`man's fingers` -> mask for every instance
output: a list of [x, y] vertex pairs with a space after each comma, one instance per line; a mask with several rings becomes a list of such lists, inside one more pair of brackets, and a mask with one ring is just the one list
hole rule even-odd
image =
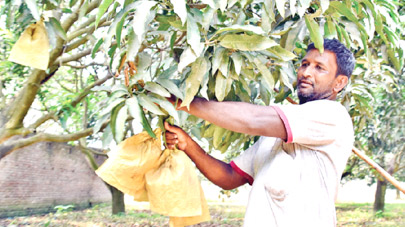
[[176, 139], [167, 139], [166, 137], [166, 143], [169, 144], [177, 144], [179, 141]]
[[166, 139], [177, 139], [178, 138], [177, 134], [170, 132], [166, 132]]
[[179, 127], [170, 125], [168, 122], [164, 122], [164, 125], [166, 130], [174, 133], [178, 133], [179, 131], [180, 130], [181, 130]]

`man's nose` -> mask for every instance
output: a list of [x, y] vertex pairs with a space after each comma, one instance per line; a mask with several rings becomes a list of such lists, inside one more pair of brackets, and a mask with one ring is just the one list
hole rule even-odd
[[303, 70], [303, 74], [302, 74], [305, 78], [312, 77], [313, 75], [313, 67], [309, 66], [307, 68], [306, 66]]

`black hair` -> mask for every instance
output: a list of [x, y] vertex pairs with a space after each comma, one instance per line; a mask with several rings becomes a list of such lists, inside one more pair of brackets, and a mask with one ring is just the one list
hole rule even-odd
[[[355, 59], [353, 53], [340, 42], [336, 39], [324, 39], [324, 50], [327, 50], [332, 52], [335, 54], [337, 63], [337, 72], [336, 76], [341, 75], [346, 75], [349, 79], [354, 69], [355, 63]], [[313, 49], [316, 49], [313, 42], [307, 47], [307, 52], [308, 52]]]

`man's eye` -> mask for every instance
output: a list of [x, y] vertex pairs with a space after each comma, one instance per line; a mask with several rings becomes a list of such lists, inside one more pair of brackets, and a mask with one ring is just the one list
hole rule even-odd
[[316, 66], [316, 67], [318, 70], [322, 70], [324, 69], [320, 66]]
[[305, 67], [308, 66], [308, 63], [302, 63], [301, 67]]

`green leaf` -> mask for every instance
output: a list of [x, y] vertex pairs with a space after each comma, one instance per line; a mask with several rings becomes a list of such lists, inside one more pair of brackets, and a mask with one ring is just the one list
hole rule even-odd
[[219, 148], [219, 146], [222, 142], [223, 141], [223, 137], [226, 131], [227, 130], [223, 128], [218, 126], [215, 126], [215, 129], [213, 133], [213, 145], [215, 149]]
[[125, 125], [128, 115], [128, 108], [125, 104], [118, 112], [115, 123], [115, 131], [114, 138], [117, 143], [121, 142], [123, 140], [125, 132]]
[[126, 104], [126, 105], [128, 108], [130, 115], [136, 120], [140, 123], [142, 122], [141, 111], [141, 107], [139, 105], [138, 100], [135, 96], [125, 100]]
[[116, 84], [111, 88], [113, 89], [111, 89], [113, 93], [119, 90], [124, 91], [129, 94], [128, 89], [124, 84]]
[[261, 27], [250, 25], [242, 25], [236, 24], [234, 25], [229, 26], [219, 29], [215, 34], [215, 35], [219, 35], [220, 33], [227, 32], [239, 33], [240, 32], [251, 32], [258, 35], [265, 35], [265, 33]]
[[220, 70], [216, 75], [215, 86], [215, 95], [218, 101], [223, 101], [226, 96], [229, 92], [231, 88], [232, 83], [232, 79], [230, 77], [228, 78], [224, 77]]
[[176, 73], [177, 69], [177, 65], [173, 65], [171, 66], [158, 75], [158, 79], [171, 79]]
[[208, 90], [209, 76], [209, 71], [206, 71], [208, 72], [204, 75], [203, 80], [201, 86], [200, 92], [201, 96], [208, 100], [209, 100], [208, 94]]
[[327, 19], [327, 20], [324, 26], [324, 34], [325, 38], [337, 38], [337, 33], [335, 24], [333, 22], [332, 18], [329, 16], [325, 18]]
[[196, 56], [192, 49], [189, 47], [187, 47], [183, 52], [180, 57], [180, 61], [178, 65], [178, 71], [180, 72], [184, 71], [182, 70], [191, 63], [192, 63], [196, 60], [198, 56]]
[[139, 1], [139, 5], [137, 6], [133, 21], [133, 27], [134, 31], [138, 38], [138, 41], [141, 42], [145, 33], [150, 22], [154, 17], [154, 13], [151, 13], [151, 8], [157, 4], [157, 2], [151, 1]]
[[100, 131], [101, 127], [103, 124], [110, 116], [111, 115], [107, 114], [103, 116], [97, 120], [94, 127], [93, 128], [93, 133], [96, 133]]
[[103, 149], [105, 149], [109, 148], [111, 143], [113, 140], [113, 136], [110, 125], [108, 125], [103, 132], [102, 137], [102, 145]]
[[98, 8], [99, 9], [97, 15], [96, 14], [95, 26], [97, 27], [99, 23], [101, 18], [107, 10], [111, 4], [112, 4], [113, 0], [103, 0]]
[[213, 124], [209, 124], [205, 129], [202, 136], [206, 138], [210, 138], [213, 137], [213, 134], [215, 130], [216, 126]]
[[300, 0], [300, 2], [299, 0], [300, 4], [298, 4], [298, 13], [301, 18], [309, 7], [311, 2], [311, 0]]
[[50, 23], [52, 26], [57, 35], [61, 37], [62, 39], [67, 40], [67, 35], [63, 28], [62, 27], [59, 21], [57, 20], [53, 17], [51, 17], [50, 19], [49, 17]]
[[102, 116], [107, 114], [111, 112], [113, 108], [114, 108], [118, 105], [124, 102], [126, 100], [123, 98], [119, 98], [115, 100], [110, 103], [106, 108], [101, 111], [100, 115]]
[[208, 60], [203, 57], [199, 57], [192, 65], [190, 74], [187, 78], [185, 84], [186, 82], [186, 90], [185, 97], [181, 105], [182, 106], [187, 106], [188, 109], [190, 104], [191, 103], [198, 91], [204, 77], [204, 76], [209, 69], [208, 66]]
[[319, 50], [320, 53], [323, 53], [324, 49], [323, 44], [323, 39], [322, 35], [320, 31], [319, 25], [318, 25], [313, 18], [308, 15], [306, 15], [305, 18], [305, 22], [308, 29], [310, 33], [310, 37], [312, 41], [315, 45], [315, 48]]
[[127, 96], [130, 94], [126, 91], [119, 90], [114, 92], [113, 92], [111, 96], [110, 95], [109, 100], [114, 100], [118, 98]]
[[132, 28], [129, 29], [128, 41], [127, 58], [128, 59], [134, 59], [135, 57], [138, 53], [140, 46], [141, 48], [141, 43]]
[[219, 66], [219, 71], [221, 71], [222, 75], [225, 75], [223, 76], [228, 77], [229, 65], [229, 60], [228, 51], [224, 51], [223, 53], [221, 62]]
[[208, 7], [203, 13], [203, 18], [201, 23], [202, 27], [205, 31], [208, 31], [209, 29], [209, 27], [214, 17], [216, 12], [217, 11], [210, 7]]
[[187, 19], [187, 15], [186, 2], [185, 0], [170, 0], [170, 1], [173, 5], [173, 9], [175, 13], [179, 16], [183, 25], [184, 25]]
[[226, 53], [228, 53], [225, 48], [220, 47], [216, 46], [215, 49], [211, 62], [212, 60], [212, 74], [215, 74], [219, 67], [222, 61], [223, 56], [228, 54]]
[[149, 97], [142, 93], [140, 94], [138, 94], [138, 100], [141, 106], [148, 110], [149, 111], [155, 114], [160, 115], [165, 115], [159, 108]]
[[350, 47], [351, 41], [350, 36], [348, 34], [347, 30], [342, 28], [341, 31], [341, 32], [343, 35], [345, 39], [346, 46], [349, 47]]
[[239, 97], [241, 101], [245, 102], [249, 102], [251, 101], [250, 97], [249, 92], [245, 89], [243, 83], [241, 82], [245, 80], [241, 80], [236, 82], [236, 91], [235, 91], [237, 96]]
[[235, 34], [227, 34], [220, 38], [220, 45], [226, 48], [233, 49], [235, 49], [245, 51], [259, 51], [267, 49], [273, 46], [279, 45], [275, 42], [275, 41], [269, 38], [264, 36], [255, 35], [239, 34], [241, 35]]
[[[116, 139], [119, 138], [120, 135], [117, 135], [117, 128], [119, 127], [116, 127], [117, 123], [117, 120], [118, 114], [123, 106], [124, 106], [124, 103], [121, 103], [121, 104], [115, 107], [114, 108], [111, 113], [111, 118], [110, 125], [112, 132], [114, 140], [118, 143], [122, 141], [118, 140]], [[121, 133], [123, 134], [122, 131]]]
[[29, 10], [30, 10], [31, 14], [35, 20], [39, 21], [40, 20], [40, 16], [37, 5], [35, 0], [25, 0], [25, 4], [26, 3]]
[[[349, 19], [350, 21], [355, 22], [361, 32], [367, 35], [367, 33], [364, 27], [353, 13], [350, 8], [349, 9], [346, 5], [339, 1], [331, 1], [330, 4], [331, 8], [332, 7], [338, 12]], [[380, 15], [379, 13], [378, 15]]]
[[79, 0], [70, 0], [69, 2], [69, 6], [70, 8], [74, 6], [77, 2]]
[[146, 118], [142, 109], [140, 106], [136, 97], [132, 97], [126, 100], [126, 105], [128, 108], [130, 115], [136, 120], [140, 123], [141, 123], [144, 129], [145, 130], [146, 130], [151, 137], [156, 139], [156, 136], [153, 131], [149, 123]]
[[275, 0], [277, 9], [281, 16], [282, 17], [284, 18], [285, 16], [285, 0]]
[[116, 35], [117, 47], [120, 48], [121, 43], [121, 39], [122, 29], [125, 21], [125, 17], [123, 17], [119, 22], [117, 25], [116, 30]]
[[277, 56], [277, 57], [283, 61], [289, 61], [295, 59], [297, 56], [293, 53], [285, 49], [278, 45], [273, 47], [272, 47], [267, 50], [272, 53]]
[[96, 54], [98, 51], [104, 40], [103, 38], [100, 38], [94, 46], [92, 50], [91, 56], [94, 60]]
[[169, 79], [163, 79], [159, 78], [158, 80], [157, 78], [157, 83], [158, 83], [168, 90], [171, 94], [173, 94], [177, 97], [181, 99], [183, 99], [184, 98], [183, 93], [182, 93], [177, 85]]
[[358, 19], [356, 17], [348, 7], [343, 3], [339, 1], [331, 1], [330, 4], [331, 8], [332, 7], [341, 14], [348, 18], [349, 20], [354, 22], [358, 22]]
[[143, 87], [147, 90], [164, 97], [169, 97], [171, 96], [169, 92], [164, 88], [158, 84], [153, 82], [146, 82], [145, 87]]
[[262, 75], [263, 80], [268, 90], [271, 91], [274, 89], [274, 85], [275, 83], [274, 79], [269, 70], [263, 62], [257, 57], [254, 60], [254, 62], [257, 67]]
[[177, 124], [179, 124], [181, 123], [179, 117], [178, 112], [175, 108], [173, 104], [166, 99], [162, 97], [153, 96], [152, 95], [151, 100], [156, 103], [162, 108], [168, 112], [170, 116], [172, 116]]
[[70, 9], [66, 8], [62, 8], [62, 12], [65, 13], [69, 14], [74, 12]]
[[243, 62], [242, 56], [237, 52], [233, 52], [235, 53], [232, 53], [231, 58], [234, 64], [234, 68], [237, 75], [239, 75], [240, 74]]
[[189, 13], [187, 17], [187, 42], [191, 47], [196, 55], [199, 56], [203, 50], [204, 46], [203, 42], [202, 44], [201, 42], [201, 38], [199, 29], [196, 21], [193, 16]]

